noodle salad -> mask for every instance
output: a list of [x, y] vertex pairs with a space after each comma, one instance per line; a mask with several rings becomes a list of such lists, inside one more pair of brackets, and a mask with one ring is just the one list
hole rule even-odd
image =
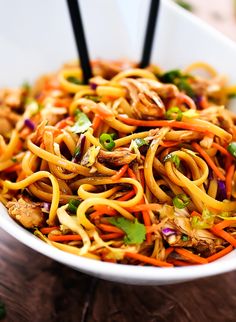
[[[25, 83], [18, 89], [0, 89], [0, 200], [7, 208], [10, 216], [45, 242], [63, 251], [97, 260], [125, 264], [167, 267], [209, 263], [231, 252], [236, 245], [236, 171], [235, 167], [236, 149], [236, 115], [226, 108], [230, 98], [236, 94], [236, 87], [228, 86], [226, 77], [218, 74], [212, 67], [204, 63], [195, 63], [183, 70], [162, 71], [159, 67], [150, 65], [147, 69], [140, 69], [133, 63], [122, 61], [111, 62], [99, 60], [92, 62], [94, 77], [90, 79], [89, 84], [83, 84], [81, 70], [76, 63], [67, 63], [56, 73], [40, 77], [32, 87]], [[196, 72], [201, 69], [205, 74], [205, 78]]]

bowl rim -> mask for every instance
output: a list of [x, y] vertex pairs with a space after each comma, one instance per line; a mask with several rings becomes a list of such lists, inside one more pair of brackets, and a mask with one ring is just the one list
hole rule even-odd
[[9, 216], [5, 207], [0, 203], [0, 213], [4, 212], [0, 217], [0, 227], [12, 236], [25, 245], [48, 257], [53, 259], [61, 263], [72, 267], [84, 272], [91, 273], [101, 276], [110, 275], [108, 276], [121, 279], [132, 280], [158, 281], [167, 282], [173, 280], [176, 282], [186, 280], [197, 279], [197, 278], [210, 276], [228, 272], [236, 269], [236, 263], [235, 258], [231, 258], [227, 259], [227, 262], [219, 260], [211, 263], [200, 265], [194, 265], [182, 267], [158, 268], [160, 267], [139, 266], [104, 262], [71, 254], [58, 249], [47, 244], [18, 224]]

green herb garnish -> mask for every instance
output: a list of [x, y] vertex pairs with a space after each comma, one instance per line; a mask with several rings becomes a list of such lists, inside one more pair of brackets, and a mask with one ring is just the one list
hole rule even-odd
[[88, 129], [92, 124], [90, 120], [89, 119], [86, 114], [80, 111], [78, 111], [77, 110], [75, 120], [76, 118], [75, 124], [71, 127], [71, 131], [75, 133], [83, 133], [88, 130]]
[[147, 141], [141, 138], [138, 138], [133, 141], [136, 143], [136, 144], [138, 148], [139, 148], [145, 145], [149, 145]]
[[172, 120], [181, 121], [183, 113], [182, 112], [178, 107], [171, 107], [171, 108], [167, 110], [165, 114], [165, 118], [168, 120]]
[[236, 142], [232, 142], [228, 145], [227, 149], [230, 154], [234, 157], [236, 158]]
[[99, 140], [99, 141], [103, 147], [107, 150], [111, 151], [115, 146], [115, 143], [113, 139], [113, 135], [111, 134], [104, 133], [100, 135]]
[[185, 208], [189, 203], [190, 202], [190, 198], [187, 195], [183, 194], [180, 194], [176, 195], [173, 199], [173, 204], [176, 208], [181, 209]]
[[124, 238], [124, 242], [127, 244], [140, 244], [145, 240], [146, 230], [144, 225], [138, 222], [137, 218], [133, 221], [127, 219], [123, 217], [117, 218], [109, 218], [109, 222], [113, 225], [119, 228], [125, 232], [127, 234]]
[[170, 161], [174, 163], [177, 169], [180, 169], [180, 162], [181, 162], [179, 157], [175, 154], [172, 153], [168, 154], [164, 157], [163, 161], [164, 163], [168, 161]]
[[97, 96], [93, 95], [85, 95], [84, 98], [89, 99], [95, 102], [99, 102], [100, 100], [101, 99]]
[[78, 85], [82, 85], [84, 83], [82, 81], [74, 76], [70, 76], [67, 78], [67, 82], [68, 81], [74, 84]]
[[75, 199], [70, 199], [68, 205], [68, 210], [73, 213], [76, 213], [78, 207], [81, 202], [79, 201], [81, 200]]
[[201, 217], [197, 216], [193, 216], [191, 219], [191, 226], [196, 229], [207, 229], [211, 228], [214, 224], [214, 221], [215, 217], [208, 209], [204, 209]]
[[189, 238], [187, 235], [182, 235], [181, 240], [182, 238], [182, 241], [186, 242], [187, 240], [188, 242]]
[[181, 74], [183, 73], [179, 70], [172, 70], [158, 76], [159, 80], [164, 83], [170, 83], [174, 84], [178, 87], [180, 91], [184, 91], [188, 96], [192, 97], [194, 96], [194, 92], [190, 84], [189, 83], [189, 79], [193, 77], [193, 76], [185, 74]]
[[17, 158], [13, 157], [12, 156], [11, 161], [15, 163], [16, 161], [17, 163]]

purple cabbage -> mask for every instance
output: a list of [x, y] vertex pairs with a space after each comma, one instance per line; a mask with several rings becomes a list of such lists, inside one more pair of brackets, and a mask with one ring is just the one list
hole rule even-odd
[[96, 89], [98, 85], [95, 83], [90, 82], [92, 83], [89, 84], [91, 89], [96, 90]]
[[217, 180], [218, 186], [216, 199], [220, 201], [224, 201], [222, 200], [227, 199], [226, 188], [225, 182], [221, 180]]
[[34, 130], [35, 128], [35, 124], [29, 119], [25, 119], [24, 121], [24, 125], [28, 127], [29, 129]]
[[43, 207], [45, 211], [49, 212], [50, 210], [50, 208], [51, 204], [47, 202], [43, 202]]
[[173, 235], [177, 234], [176, 233], [176, 231], [170, 228], [163, 228], [162, 230], [162, 234], [166, 236], [167, 237]]
[[77, 163], [80, 161], [83, 153], [85, 142], [86, 138], [85, 135], [81, 134], [80, 138], [75, 150], [75, 153], [72, 159], [72, 162]]

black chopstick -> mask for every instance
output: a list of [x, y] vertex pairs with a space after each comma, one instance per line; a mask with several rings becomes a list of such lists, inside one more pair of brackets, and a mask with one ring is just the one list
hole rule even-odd
[[90, 63], [87, 46], [86, 42], [85, 37], [81, 15], [78, 1], [76, 0], [67, 0], [67, 4], [69, 11], [75, 39], [76, 44], [79, 58], [80, 58], [80, 63], [83, 73], [83, 79], [84, 83], [88, 83], [89, 78], [91, 78], [92, 74]]
[[147, 25], [142, 55], [141, 61], [139, 66], [140, 68], [144, 68], [148, 66], [150, 62], [150, 58], [153, 45], [153, 41], [155, 32], [157, 19], [158, 15], [160, 1], [158, 0], [151, 0]]

